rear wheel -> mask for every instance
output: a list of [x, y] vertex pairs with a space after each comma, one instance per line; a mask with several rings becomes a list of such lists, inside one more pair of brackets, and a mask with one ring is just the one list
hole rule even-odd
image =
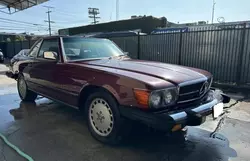
[[20, 98], [24, 101], [33, 101], [37, 98], [37, 94], [32, 91], [28, 90], [26, 82], [24, 79], [23, 75], [19, 75], [17, 82], [18, 91]]
[[85, 105], [85, 112], [87, 120], [87, 123], [89, 130], [94, 138], [104, 143], [111, 144], [117, 144], [121, 141], [123, 134], [122, 130], [126, 130], [127, 129], [122, 129], [124, 121], [120, 116], [120, 115], [116, 101], [108, 92], [102, 91], [97, 91], [93, 93], [87, 98]]

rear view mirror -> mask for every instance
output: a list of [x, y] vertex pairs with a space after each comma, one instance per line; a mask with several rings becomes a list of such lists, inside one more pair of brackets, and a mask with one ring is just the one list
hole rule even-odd
[[55, 52], [49, 51], [45, 51], [43, 55], [45, 59], [56, 60], [57, 60], [58, 54]]

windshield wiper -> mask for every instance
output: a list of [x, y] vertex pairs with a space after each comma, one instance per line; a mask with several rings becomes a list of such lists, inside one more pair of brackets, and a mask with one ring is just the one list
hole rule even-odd
[[107, 59], [119, 58], [120, 59], [124, 57], [124, 56], [128, 56], [124, 54], [122, 55], [115, 56], [111, 56]]

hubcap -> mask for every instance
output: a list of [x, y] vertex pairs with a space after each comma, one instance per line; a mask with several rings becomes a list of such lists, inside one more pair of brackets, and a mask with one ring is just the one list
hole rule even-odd
[[89, 110], [89, 118], [92, 128], [98, 135], [103, 136], [108, 136], [111, 132], [112, 131], [114, 122], [113, 115], [112, 111], [108, 104], [105, 100], [100, 98], [96, 98], [91, 102]]
[[21, 78], [18, 82], [18, 86], [19, 92], [22, 98], [24, 98], [26, 94], [26, 86], [25, 81]]

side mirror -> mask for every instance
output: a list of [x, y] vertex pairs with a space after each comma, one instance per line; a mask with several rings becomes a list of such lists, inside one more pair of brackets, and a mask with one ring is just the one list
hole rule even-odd
[[46, 59], [53, 60], [57, 60], [58, 56], [59, 55], [55, 52], [49, 51], [45, 51], [43, 54], [44, 58]]

